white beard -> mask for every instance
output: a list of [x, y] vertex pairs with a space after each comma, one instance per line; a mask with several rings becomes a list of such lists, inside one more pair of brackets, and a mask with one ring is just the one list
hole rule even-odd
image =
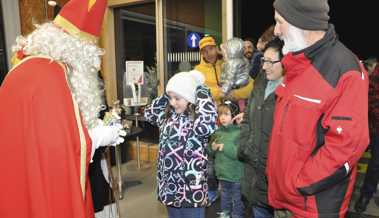
[[304, 32], [305, 31], [301, 29], [294, 26], [290, 24], [287, 25], [289, 25], [287, 33], [287, 35], [281, 37], [281, 38], [284, 42], [284, 45], [282, 49], [283, 54], [286, 54], [290, 52], [294, 52], [299, 51], [306, 48], [308, 46], [305, 40]]
[[101, 82], [98, 78], [97, 74], [100, 67], [101, 60], [100, 58], [103, 53], [103, 51], [95, 45], [81, 40], [66, 33], [61, 29], [51, 23], [46, 23], [42, 25], [38, 25], [36, 30], [26, 37], [18, 37], [13, 51], [23, 50], [26, 55], [42, 55], [50, 57], [53, 60], [65, 63], [68, 67], [67, 74], [71, 91], [76, 101], [77, 102], [85, 123], [88, 128], [92, 128], [96, 125], [99, 112], [105, 108], [103, 100], [103, 91], [101, 88]]

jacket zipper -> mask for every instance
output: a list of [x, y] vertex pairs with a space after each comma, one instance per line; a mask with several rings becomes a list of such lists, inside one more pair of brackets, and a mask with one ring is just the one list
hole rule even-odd
[[215, 64], [214, 66], [213, 64], [212, 66], [214, 70], [214, 72], [216, 79], [217, 84], [220, 88], [221, 85], [218, 79], [216, 68]]

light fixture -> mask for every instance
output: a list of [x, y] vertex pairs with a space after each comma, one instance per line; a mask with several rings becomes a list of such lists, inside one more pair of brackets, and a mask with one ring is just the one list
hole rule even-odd
[[49, 6], [55, 7], [57, 4], [57, 2], [52, 0], [49, 0], [48, 3]]

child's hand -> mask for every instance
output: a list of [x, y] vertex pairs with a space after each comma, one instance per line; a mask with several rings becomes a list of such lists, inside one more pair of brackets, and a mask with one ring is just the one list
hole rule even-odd
[[217, 87], [218, 91], [219, 89], [220, 97], [221, 99], [225, 97], [225, 93], [223, 91], [220, 87]]
[[225, 95], [225, 99], [232, 101], [238, 101], [238, 100], [235, 96], [235, 90], [233, 89], [231, 90], [230, 91], [227, 95], [226, 97]]
[[233, 118], [232, 121], [233, 123], [234, 121], [238, 124], [240, 124], [243, 120], [244, 113], [242, 113], [244, 112], [240, 113]]
[[222, 151], [224, 144], [220, 144], [213, 142], [212, 145], [212, 150], [216, 151], [219, 150], [217, 151]]
[[223, 150], [224, 144], [218, 144], [218, 150], [221, 151]]
[[218, 144], [217, 144], [214, 142], [212, 142], [211, 147], [212, 145], [212, 150], [215, 151], [218, 149]]

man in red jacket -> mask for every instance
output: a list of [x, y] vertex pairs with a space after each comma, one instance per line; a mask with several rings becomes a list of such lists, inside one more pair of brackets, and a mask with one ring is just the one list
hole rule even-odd
[[1, 178], [0, 183], [2, 190], [0, 196], [0, 218], [90, 218], [94, 217], [88, 177], [88, 166], [95, 149], [100, 146], [119, 143], [119, 126], [104, 126], [97, 121], [98, 113], [102, 108], [102, 94], [97, 77], [97, 73], [100, 68], [100, 59], [103, 52], [96, 44], [100, 31], [104, 12], [107, 5], [106, 0], [71, 0], [65, 5], [52, 23], [46, 23], [41, 25], [27, 37], [19, 37], [16, 46], [18, 59], [22, 59], [7, 75], [0, 88], [0, 148], [1, 152], [0, 165]]
[[269, 191], [268, 195], [269, 203], [276, 208], [283, 208], [291, 211], [294, 217], [312, 218], [325, 217], [345, 217], [355, 181], [357, 162], [369, 143], [367, 106], [368, 76], [355, 55], [338, 40], [333, 25], [329, 23], [329, 6], [326, 0], [276, 0], [274, 3], [276, 24], [274, 33], [285, 42], [283, 50], [284, 56], [282, 63], [286, 72], [284, 81], [276, 90], [277, 100], [274, 118], [274, 124], [269, 149], [267, 168], [268, 185]]

